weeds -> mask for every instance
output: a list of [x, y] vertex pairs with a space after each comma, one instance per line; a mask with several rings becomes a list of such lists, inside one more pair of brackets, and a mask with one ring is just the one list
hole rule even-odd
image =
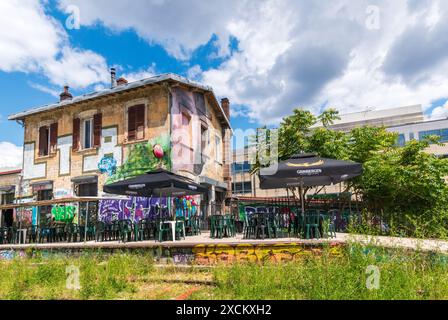
[[[301, 256], [297, 260], [285, 263], [266, 262], [262, 264], [248, 263], [218, 266], [214, 268], [154, 268], [151, 255], [121, 252], [110, 255], [90, 253], [75, 257], [56, 256], [19, 258], [9, 261], [0, 261], [0, 299], [174, 299], [178, 298], [195, 299], [372, 299], [448, 299], [448, 256], [435, 253], [427, 253], [384, 248], [373, 245], [350, 244], [342, 249], [341, 254], [335, 255], [327, 247], [319, 254]], [[67, 278], [66, 269], [70, 266], [79, 268], [80, 290], [72, 290], [67, 287]], [[379, 270], [378, 289], [368, 289], [367, 282], [371, 274], [367, 272], [369, 266], [373, 266]]]

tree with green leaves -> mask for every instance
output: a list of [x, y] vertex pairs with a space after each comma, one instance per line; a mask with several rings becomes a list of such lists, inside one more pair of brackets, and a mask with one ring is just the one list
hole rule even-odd
[[[348, 181], [345, 185], [345, 191], [350, 191], [363, 203], [364, 223], [379, 219], [388, 226], [387, 231], [404, 235], [424, 237], [448, 237], [448, 187], [444, 178], [448, 176], [448, 160], [439, 158], [425, 151], [431, 143], [438, 143], [439, 137], [428, 137], [421, 141], [410, 141], [403, 147], [397, 146], [398, 134], [388, 131], [383, 127], [375, 127], [367, 126], [354, 128], [348, 133], [331, 129], [331, 125], [339, 118], [337, 110], [329, 109], [317, 117], [308, 111], [296, 108], [291, 116], [284, 118], [278, 129], [278, 145], [275, 146], [279, 160], [285, 160], [298, 153], [315, 153], [323, 157], [345, 160], [351, 160], [363, 164], [364, 172], [362, 176]], [[251, 140], [255, 150], [263, 150], [262, 154], [270, 155], [272, 130], [266, 130]], [[263, 166], [259, 156], [255, 156], [255, 163], [252, 167], [252, 173], [256, 175]], [[300, 192], [292, 187], [290, 191], [297, 199]]]

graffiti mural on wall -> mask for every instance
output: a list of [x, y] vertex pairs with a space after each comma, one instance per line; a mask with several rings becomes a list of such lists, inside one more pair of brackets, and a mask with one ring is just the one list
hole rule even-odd
[[[200, 175], [208, 163], [213, 163], [210, 157], [212, 154], [212, 143], [206, 143], [204, 151], [201, 145], [201, 141], [210, 141], [213, 136], [212, 127], [207, 124], [208, 113], [204, 95], [203, 93], [193, 92], [179, 88], [172, 88], [172, 114], [173, 164], [174, 170], [186, 170], [192, 172], [196, 175]], [[208, 127], [203, 133], [201, 128]]]
[[[166, 215], [168, 214], [166, 209], [167, 205], [167, 199], [155, 197], [148, 198], [144, 197], [133, 197], [129, 199], [114, 199], [100, 200], [99, 205], [98, 220], [107, 223], [115, 221], [124, 220], [128, 219], [136, 222], [146, 218], [155, 218], [158, 212]], [[135, 206], [135, 210], [133, 210], [133, 206]]]
[[[254, 263], [269, 262], [279, 263], [292, 261], [299, 258], [312, 255], [321, 254], [324, 249], [322, 246], [305, 246], [302, 244], [296, 243], [280, 244], [261, 244], [257, 245], [247, 244], [230, 245], [226, 244], [206, 245], [198, 245], [193, 248], [192, 253], [194, 256], [194, 262], [198, 264], [203, 264], [207, 265], [219, 263], [235, 263], [250, 262]], [[330, 244], [330, 254], [334, 256], [340, 256], [342, 253], [342, 248], [340, 244]]]
[[25, 251], [21, 250], [3, 250], [5, 251], [0, 251], [0, 261], [4, 261], [5, 260], [7, 261], [12, 260], [16, 258], [21, 258], [26, 257], [26, 255]]
[[[128, 147], [127, 159], [122, 166], [116, 168], [116, 172], [107, 181], [107, 183], [111, 183], [122, 180], [142, 174], [160, 167], [167, 170], [171, 170], [170, 141], [170, 137], [167, 135], [163, 135], [148, 142], [136, 144]], [[155, 146], [163, 151], [159, 150], [155, 153]], [[160, 153], [163, 156], [159, 157]]]
[[14, 221], [18, 221], [17, 222], [25, 225], [29, 225], [32, 223], [33, 217], [33, 209], [31, 208], [24, 208], [20, 209], [16, 209], [15, 212]]
[[76, 212], [76, 207], [74, 206], [54, 206], [51, 211], [53, 218], [54, 216], [55, 221], [66, 222], [72, 222], [75, 216]]

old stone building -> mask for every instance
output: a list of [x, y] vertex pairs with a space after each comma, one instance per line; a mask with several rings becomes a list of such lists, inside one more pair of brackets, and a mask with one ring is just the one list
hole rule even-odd
[[21, 122], [24, 127], [24, 155], [22, 188], [18, 197], [24, 201], [87, 196], [105, 197], [102, 185], [161, 167], [188, 177], [208, 187], [210, 193], [201, 199], [207, 203], [223, 201], [230, 186], [229, 162], [228, 162], [231, 131], [229, 119], [229, 101], [224, 99], [219, 103], [210, 87], [195, 83], [174, 74], [166, 74], [130, 83], [122, 78], [115, 80], [115, 70], [111, 71], [111, 88], [73, 98], [66, 85], [57, 103], [14, 114], [9, 119]]
[[[21, 170], [16, 168], [0, 169], [0, 205], [6, 205], [14, 203], [16, 198], [16, 194], [19, 190]], [[8, 227], [12, 225], [13, 221], [13, 210], [9, 209], [7, 210], [0, 210], [0, 227]]]

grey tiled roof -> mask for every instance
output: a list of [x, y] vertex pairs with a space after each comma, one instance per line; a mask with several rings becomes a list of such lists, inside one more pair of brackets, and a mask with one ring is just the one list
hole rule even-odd
[[188, 79], [172, 73], [167, 73], [121, 85], [115, 87], [94, 92], [74, 97], [70, 100], [66, 100], [56, 103], [33, 108], [31, 109], [13, 114], [8, 117], [9, 120], [21, 120], [28, 116], [43, 112], [44, 112], [61, 108], [85, 101], [91, 100], [108, 95], [122, 92], [152, 84], [163, 83], [161, 82], [170, 81], [184, 84], [188, 86], [211, 92], [215, 101], [219, 107], [222, 117], [230, 128], [230, 123], [215, 96], [211, 87], [195, 82], [188, 80]]

